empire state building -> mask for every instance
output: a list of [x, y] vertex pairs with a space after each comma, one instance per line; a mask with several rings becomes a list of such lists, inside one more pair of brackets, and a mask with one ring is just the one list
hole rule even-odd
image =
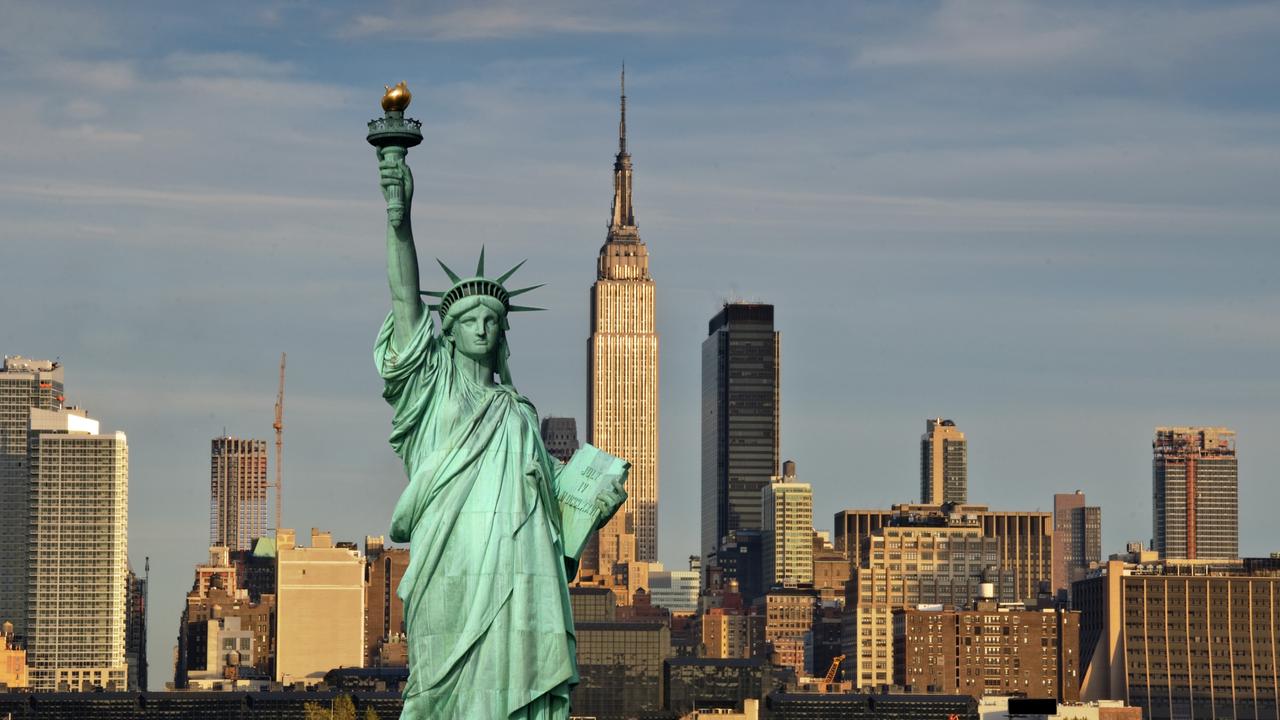
[[603, 450], [630, 461], [631, 468], [626, 487], [629, 497], [611, 521], [599, 530], [597, 538], [583, 555], [582, 571], [610, 577], [615, 563], [632, 561], [657, 562], [656, 510], [657, 506], [658, 420], [658, 339], [655, 327], [655, 284], [649, 272], [648, 250], [639, 235], [632, 204], [632, 165], [626, 142], [625, 69], [622, 80], [619, 146], [614, 165], [614, 197], [606, 240], [599, 253], [596, 280], [591, 289], [591, 314], [588, 347], [588, 441]]

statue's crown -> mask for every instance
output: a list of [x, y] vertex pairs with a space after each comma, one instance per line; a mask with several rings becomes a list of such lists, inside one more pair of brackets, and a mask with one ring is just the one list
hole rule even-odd
[[544, 308], [511, 305], [511, 298], [544, 286], [541, 284], [508, 291], [503, 284], [507, 280], [526, 262], [522, 261], [499, 277], [492, 279], [484, 277], [484, 250], [482, 246], [474, 277], [462, 278], [437, 258], [439, 264], [453, 284], [448, 291], [421, 291], [422, 295], [440, 298], [438, 303], [428, 305], [429, 309], [437, 311], [442, 321], [447, 315], [450, 307], [459, 300], [473, 296], [485, 296], [493, 298], [501, 302], [506, 312], [538, 311]]

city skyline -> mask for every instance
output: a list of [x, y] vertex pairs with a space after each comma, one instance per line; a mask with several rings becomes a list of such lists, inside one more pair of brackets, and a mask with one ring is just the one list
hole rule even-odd
[[[64, 360], [77, 403], [131, 437], [131, 560], [153, 556], [152, 621], [176, 618], [195, 563], [205, 556], [208, 439], [223, 427], [264, 438], [272, 419], [278, 352], [291, 353], [286, 526], [329, 528], [346, 539], [382, 533], [404, 475], [385, 447], [389, 421], [368, 356], [373, 324], [386, 312], [377, 191], [361, 136], [384, 84], [405, 78], [417, 94], [427, 140], [412, 156], [425, 258], [471, 259], [482, 242], [496, 263], [528, 257], [549, 313], [519, 316], [512, 326], [514, 382], [542, 413], [585, 419], [584, 298], [591, 281], [616, 123], [616, 69], [626, 55], [646, 238], [654, 252], [662, 367], [660, 558], [675, 569], [698, 547], [698, 343], [721, 300], [742, 298], [774, 304], [786, 344], [781, 415], [782, 455], [800, 461], [814, 490], [815, 524], [827, 530], [835, 510], [915, 501], [919, 482], [919, 421], [930, 416], [958, 417], [970, 440], [968, 500], [1001, 509], [1052, 509], [1052, 494], [1081, 488], [1105, 513], [1103, 556], [1150, 535], [1151, 430], [1159, 425], [1227, 425], [1240, 433], [1240, 553], [1263, 556], [1278, 544], [1262, 513], [1280, 499], [1259, 449], [1275, 415], [1276, 290], [1276, 98], [1259, 69], [1274, 66], [1276, 50], [1258, 39], [1280, 27], [1276, 8], [1238, 3], [1152, 18], [1139, 10], [1063, 9], [1067, 30], [1057, 31], [1043, 5], [1011, 3], [884, 9], [817, 7], [810, 18], [704, 9], [641, 18], [555, 4], [537, 11], [346, 14], [275, 7], [238, 19], [103, 14], [92, 7], [12, 8], [0, 88], [7, 98], [0, 208], [8, 221], [2, 277], [24, 310], [7, 315], [2, 353]], [[1072, 467], [1041, 464], [1064, 437], [1093, 449]], [[153, 625], [151, 658], [168, 658], [173, 639]], [[278, 97], [291, 98], [280, 124], [262, 122]], [[1135, 52], [1147, 60], [1132, 72], [1104, 73]], [[939, 305], [963, 314], [966, 322], [936, 326]], [[407, 57], [421, 69], [415, 76], [387, 77]], [[18, 268], [53, 268], [56, 294], [44, 276]], [[396, 46], [396, 62], [376, 57], [384, 42]], [[960, 36], [981, 25], [979, 46]]]

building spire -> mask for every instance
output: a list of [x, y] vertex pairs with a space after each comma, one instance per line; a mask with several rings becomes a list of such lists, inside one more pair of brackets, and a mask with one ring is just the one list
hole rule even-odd
[[625, 61], [622, 65], [620, 81], [620, 106], [621, 110], [620, 114], [619, 137], [619, 155], [627, 155], [626, 142], [626, 104], [625, 81]]
[[614, 166], [614, 196], [610, 222], [609, 242], [620, 240], [638, 241], [632, 201], [632, 170], [631, 159], [626, 146], [626, 115], [625, 66], [624, 62], [620, 78], [620, 102], [619, 147]]

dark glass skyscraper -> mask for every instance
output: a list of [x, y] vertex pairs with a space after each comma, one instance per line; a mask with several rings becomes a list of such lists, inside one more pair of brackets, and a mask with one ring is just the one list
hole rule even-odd
[[572, 456], [580, 447], [574, 418], [548, 416], [541, 419], [540, 435], [550, 455], [563, 462], [568, 462]]
[[762, 530], [762, 488], [778, 473], [780, 428], [779, 419], [780, 334], [774, 330], [774, 307], [768, 304], [728, 303], [710, 320], [708, 336], [702, 344], [702, 512], [701, 543], [703, 557], [714, 562], [721, 540], [732, 530]]

